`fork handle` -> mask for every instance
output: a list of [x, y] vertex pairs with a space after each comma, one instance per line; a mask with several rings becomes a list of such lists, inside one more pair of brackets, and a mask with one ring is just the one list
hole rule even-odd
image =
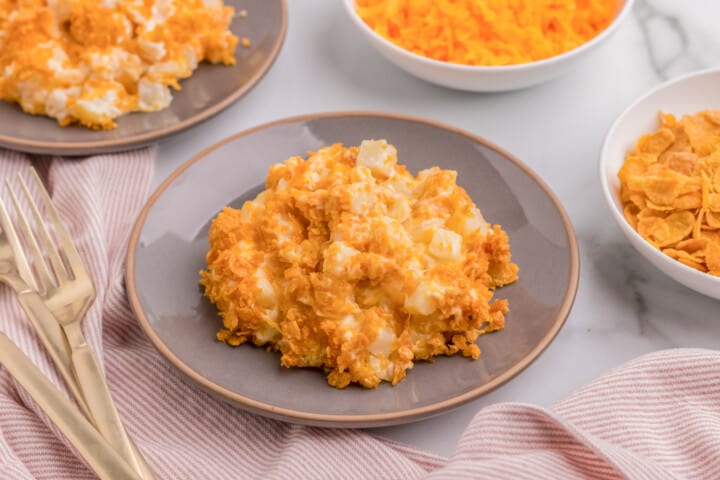
[[97, 475], [103, 480], [139, 480], [139, 478], [119, 455], [115, 453], [109, 445], [92, 426], [14, 343], [6, 336], [0, 332], [0, 362], [20, 384], [63, 433]]
[[[36, 291], [18, 288], [18, 301], [27, 315], [47, 351], [64, 379], [66, 384], [86, 417], [93, 423], [101, 434], [112, 444], [114, 449], [129, 461], [134, 470], [138, 472], [143, 480], [153, 480], [155, 476], [135, 444], [126, 434], [118, 418], [117, 422], [125, 437], [129, 441], [131, 452], [130, 456], [125, 456], [124, 451], [117, 449], [105, 432], [110, 431], [114, 436], [116, 429], [102, 430], [97, 417], [103, 413], [98, 411], [103, 403], [98, 397], [90, 398], [84, 387], [80, 382], [74, 366], [74, 360], [69, 354], [70, 349], [66, 332], [49, 309]], [[93, 354], [81, 333], [80, 341], [90, 353], [93, 363], [99, 371]], [[96, 383], [101, 387], [105, 387], [104, 378], [100, 372], [100, 382]], [[110, 408], [115, 411], [114, 405], [110, 399]]]
[[113, 401], [102, 371], [92, 350], [86, 342], [79, 323], [79, 322], [62, 325], [70, 348], [72, 362], [76, 380], [81, 389], [97, 429], [112, 446], [133, 468], [145, 480], [150, 480], [155, 478], [154, 474], [130, 439], [122, 423]]
[[92, 420], [91, 414], [80, 389], [75, 380], [72, 363], [68, 353], [66, 337], [60, 325], [55, 317], [45, 305], [43, 300], [35, 290], [25, 290], [18, 292], [18, 300], [38, 335], [45, 348], [48, 352], [80, 408], [87, 417]]

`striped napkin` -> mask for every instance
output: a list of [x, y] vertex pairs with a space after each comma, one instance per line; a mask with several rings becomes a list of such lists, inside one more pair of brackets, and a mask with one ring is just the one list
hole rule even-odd
[[[34, 163], [48, 180], [55, 201], [94, 277], [99, 295], [83, 323], [88, 340], [101, 359], [112, 392], [128, 430], [161, 479], [203, 480], [266, 479], [444, 479], [448, 478], [499, 479], [623, 479], [720, 478], [720, 352], [680, 348], [648, 355], [615, 369], [581, 389], [550, 410], [524, 404], [498, 404], [482, 409], [466, 428], [451, 459], [438, 456], [358, 430], [320, 429], [288, 424], [248, 414], [211, 397], [197, 389], [160, 357], [138, 326], [127, 303], [123, 283], [126, 244], [135, 216], [146, 200], [151, 184], [155, 151], [151, 149], [80, 159], [35, 158]], [[0, 479], [82, 480], [94, 478], [46, 416], [4, 369], [0, 369]], [[8, 287], [0, 286], [0, 329], [9, 335], [58, 386], [63, 386]], [[31, 160], [20, 154], [0, 151], [0, 180], [27, 168]]]

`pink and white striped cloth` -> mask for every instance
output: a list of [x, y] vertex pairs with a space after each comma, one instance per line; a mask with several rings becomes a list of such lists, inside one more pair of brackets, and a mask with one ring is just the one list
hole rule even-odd
[[[123, 272], [127, 238], [136, 214], [148, 196], [153, 172], [154, 150], [146, 150], [74, 160], [38, 158], [35, 163], [47, 176], [53, 196], [95, 278], [99, 294], [83, 325], [89, 341], [101, 358], [113, 396], [129, 431], [161, 479], [181, 480], [264, 479], [442, 479], [446, 478], [501, 479], [715, 479], [720, 478], [720, 353], [706, 350], [678, 349], [648, 355], [607, 373], [549, 410], [523, 404], [499, 404], [481, 410], [466, 429], [451, 458], [440, 457], [360, 431], [311, 428], [274, 421], [246, 413], [206, 395], [182, 377], [160, 357], [139, 328], [128, 305], [123, 286]], [[0, 369], [0, 479], [80, 480], [94, 478], [54, 426], [4, 369]], [[0, 286], [0, 329], [9, 335], [57, 385], [62, 385], [8, 287]], [[24, 155], [0, 151], [0, 180], [26, 168], [30, 160]]]

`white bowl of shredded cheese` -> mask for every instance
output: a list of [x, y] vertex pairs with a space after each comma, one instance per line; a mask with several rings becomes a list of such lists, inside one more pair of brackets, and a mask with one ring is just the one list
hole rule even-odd
[[412, 75], [432, 83], [455, 89], [478, 92], [507, 91], [523, 88], [544, 82], [564, 73], [585, 59], [589, 53], [608, 40], [617, 30], [632, 8], [634, 0], [617, 0], [617, 13], [609, 25], [596, 36], [577, 47], [560, 54], [541, 60], [497, 66], [472, 65], [442, 61], [418, 54], [397, 45], [376, 32], [363, 20], [357, 10], [356, 0], [342, 0], [352, 22], [378, 52], [389, 61]]

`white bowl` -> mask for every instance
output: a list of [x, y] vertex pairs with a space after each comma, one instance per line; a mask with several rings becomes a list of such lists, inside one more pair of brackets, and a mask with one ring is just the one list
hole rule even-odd
[[504, 66], [472, 66], [439, 61], [413, 53], [394, 44], [373, 31], [360, 17], [355, 9], [355, 0], [343, 0], [347, 11], [353, 22], [368, 39], [373, 47], [383, 56], [397, 66], [411, 74], [430, 82], [455, 89], [478, 92], [507, 91], [522, 88], [541, 83], [565, 72], [586, 58], [587, 54], [604, 42], [615, 32], [631, 10], [634, 0], [617, 0], [619, 8], [617, 16], [607, 28], [591, 40], [574, 49], [547, 59], [528, 63]]
[[622, 113], [609, 129], [602, 148], [600, 164], [600, 175], [603, 193], [615, 220], [632, 245], [644, 256], [663, 272], [684, 285], [706, 295], [720, 299], [720, 277], [715, 277], [686, 266], [662, 253], [645, 240], [629, 225], [624, 216], [619, 197], [620, 184], [617, 174], [623, 163], [628, 150], [633, 149], [639, 136], [645, 133], [656, 131], [658, 127], [658, 112], [661, 111], [679, 116], [711, 109], [720, 109], [720, 69], [716, 68], [693, 73], [662, 84], [634, 102]]

